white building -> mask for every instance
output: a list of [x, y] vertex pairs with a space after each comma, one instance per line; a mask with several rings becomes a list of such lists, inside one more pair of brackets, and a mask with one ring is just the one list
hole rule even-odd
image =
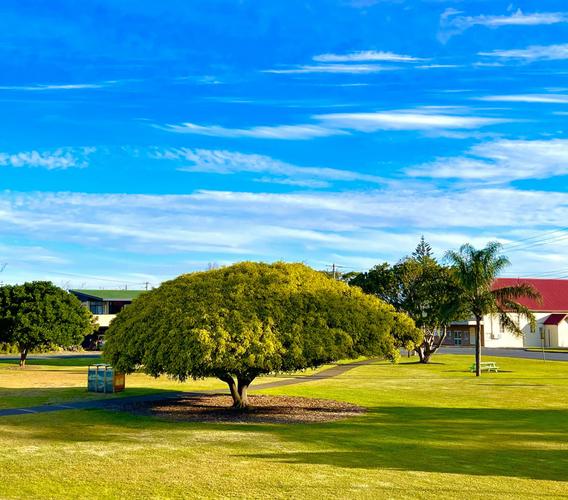
[[[541, 303], [528, 299], [521, 299], [517, 301], [530, 309], [536, 317], [537, 325], [533, 330], [527, 321], [513, 313], [509, 316], [518, 323], [523, 333], [521, 337], [502, 327], [497, 316], [484, 316], [482, 324], [482, 345], [488, 347], [552, 347], [568, 347], [568, 280], [558, 279], [532, 279], [501, 278], [496, 280], [493, 288], [501, 288], [527, 282], [540, 292], [542, 299]], [[475, 321], [454, 322], [448, 329], [448, 334], [445, 344], [467, 346], [475, 345]]]

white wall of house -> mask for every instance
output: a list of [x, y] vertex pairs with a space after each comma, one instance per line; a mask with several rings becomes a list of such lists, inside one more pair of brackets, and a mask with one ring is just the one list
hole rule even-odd
[[[484, 317], [485, 347], [541, 347], [544, 339], [544, 347], [568, 347], [568, 323], [565, 319], [558, 327], [554, 325], [544, 325], [544, 321], [550, 316], [551, 312], [535, 312], [534, 314], [537, 321], [537, 326], [535, 330], [531, 330], [531, 326], [527, 320], [522, 318], [519, 319], [516, 314], [512, 313], [509, 315], [512, 320], [518, 322], [519, 326], [523, 332], [523, 337], [516, 336], [512, 331], [502, 329], [497, 315], [489, 315]], [[545, 337], [541, 340], [541, 333]]]
[[558, 347], [568, 347], [568, 318], [565, 318], [558, 326]]
[[507, 330], [502, 329], [497, 315], [488, 315], [483, 318], [484, 330], [484, 345], [487, 347], [523, 347], [523, 337], [518, 337], [511, 332]]
[[93, 315], [96, 320], [99, 327], [107, 327], [111, 324], [109, 323], [117, 316], [114, 314], [101, 314], [97, 315]]

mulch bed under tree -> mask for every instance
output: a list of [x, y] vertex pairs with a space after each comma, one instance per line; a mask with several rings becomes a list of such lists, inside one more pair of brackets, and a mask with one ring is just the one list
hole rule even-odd
[[199, 396], [148, 402], [128, 405], [124, 409], [137, 414], [149, 415], [164, 419], [176, 421], [211, 422], [242, 423], [305, 423], [334, 421], [360, 415], [366, 411], [364, 408], [348, 403], [333, 400], [283, 396], [251, 395], [249, 399], [250, 406], [245, 409], [235, 409], [231, 407], [233, 401], [230, 396], [220, 395], [204, 395]]

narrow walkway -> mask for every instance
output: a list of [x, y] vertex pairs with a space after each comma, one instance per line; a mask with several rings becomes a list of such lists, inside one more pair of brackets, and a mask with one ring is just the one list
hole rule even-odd
[[[481, 356], [509, 357], [513, 358], [528, 359], [542, 360], [543, 356], [542, 351], [528, 351], [522, 348], [496, 348], [482, 347], [481, 352]], [[474, 356], [475, 354], [475, 348], [467, 346], [468, 347], [442, 347], [439, 352], [439, 354], [456, 354]], [[546, 361], [568, 361], [568, 353], [560, 352], [545, 352], [544, 357]]]
[[[67, 410], [86, 409], [115, 409], [120, 410], [122, 406], [132, 403], [158, 401], [166, 399], [176, 399], [180, 397], [194, 397], [206, 394], [217, 394], [224, 391], [211, 391], [188, 392], [180, 391], [170, 391], [147, 395], [119, 397], [112, 396], [107, 399], [101, 399], [72, 401], [60, 404], [50, 404], [21, 408], [0, 409], [0, 417], [7, 416], [35, 414]], [[301, 376], [250, 386], [252, 391], [298, 384], [316, 380], [324, 380], [339, 376], [356, 367], [373, 363], [378, 359], [367, 359], [367, 360], [337, 365], [312, 375]]]

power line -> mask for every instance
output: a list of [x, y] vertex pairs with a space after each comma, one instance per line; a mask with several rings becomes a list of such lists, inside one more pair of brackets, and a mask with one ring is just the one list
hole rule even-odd
[[59, 272], [51, 271], [47, 271], [48, 274], [53, 274], [67, 276], [93, 280], [98, 281], [118, 283], [123, 285], [126, 284], [141, 285], [146, 282], [136, 282], [124, 280], [116, 280], [108, 278], [102, 278], [94, 276], [76, 274], [72, 273]]
[[555, 234], [561, 232], [567, 231], [568, 227], [563, 227], [558, 229], [549, 231], [532, 236], [513, 241], [512, 242], [503, 244], [503, 249], [508, 249], [513, 248], [517, 246], [522, 246], [522, 243], [527, 241], [534, 240], [538, 240], [548, 235]]
[[507, 250], [507, 252], [511, 252], [522, 251], [537, 247], [554, 243], [567, 239], [568, 239], [568, 234], [564, 235], [541, 240], [530, 243], [524, 246], [520, 246], [512, 248]]
[[84, 275], [72, 273], [67, 273], [65, 272], [44, 270], [43, 273], [50, 274], [59, 275], [72, 277], [97, 281], [117, 283], [123, 285], [150, 285], [150, 282], [137, 282], [125, 280], [117, 280], [109, 278], [103, 278], [95, 276], [88, 275]]
[[556, 229], [553, 231], [547, 231], [537, 236], [533, 236], [503, 244], [503, 249], [509, 252], [540, 245], [541, 244], [551, 241], [560, 240], [568, 237], [568, 235], [552, 236], [551, 235], [564, 232], [568, 230], [568, 227], [562, 227], [564, 228]]

